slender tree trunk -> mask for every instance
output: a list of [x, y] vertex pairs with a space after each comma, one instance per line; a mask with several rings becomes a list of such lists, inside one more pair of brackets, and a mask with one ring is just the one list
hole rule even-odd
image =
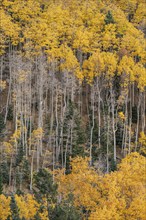
[[140, 112], [141, 98], [141, 93], [139, 93], [138, 100], [137, 113], [137, 121], [136, 132], [135, 145], [135, 152], [137, 150], [138, 142], [139, 126], [140, 116]]
[[90, 134], [90, 167], [92, 164], [92, 154], [93, 140], [93, 133], [95, 122], [95, 118], [94, 113], [95, 115], [94, 104], [95, 98], [94, 95], [95, 95], [94, 91], [95, 93], [94, 88], [93, 86], [91, 89], [91, 102], [92, 116], [92, 124]]
[[34, 152], [32, 152], [32, 156], [31, 165], [31, 170], [30, 183], [30, 189], [32, 192], [33, 180], [33, 164], [34, 156]]
[[107, 117], [107, 147], [106, 160], [106, 172], [109, 173], [109, 132], [110, 126], [109, 128], [109, 123], [110, 119], [108, 114]]
[[56, 142], [55, 140], [56, 144], [55, 142], [56, 148], [56, 160], [58, 163], [60, 151], [60, 148], [58, 148], [58, 141], [59, 135], [58, 130], [59, 126], [58, 117], [58, 90], [56, 86], [56, 92], [55, 107], [55, 112], [56, 126], [55, 132], [56, 136], [55, 134], [56, 138], [55, 136]]
[[145, 130], [146, 118], [145, 119], [146, 105], [146, 89], [143, 93], [143, 96], [142, 101], [143, 99], [142, 106], [141, 116], [142, 128], [142, 132], [146, 131]]
[[101, 144], [101, 104], [100, 106], [101, 100], [100, 91], [99, 86], [99, 82], [97, 82], [98, 97], [98, 146], [100, 150]]
[[111, 96], [111, 104], [112, 118], [112, 126], [113, 134], [114, 148], [114, 161], [116, 164], [116, 155], [117, 157], [116, 148], [116, 135], [115, 120], [115, 112], [114, 114], [115, 110], [115, 103], [113, 91], [112, 87], [110, 88]]

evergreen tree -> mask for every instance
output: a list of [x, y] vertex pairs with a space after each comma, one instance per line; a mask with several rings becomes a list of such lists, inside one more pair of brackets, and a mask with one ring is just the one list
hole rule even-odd
[[62, 200], [62, 202], [60, 204], [56, 205], [55, 209], [52, 211], [51, 218], [53, 220], [78, 220], [82, 219], [81, 216], [81, 212], [74, 206], [73, 201], [73, 196], [74, 195], [70, 194], [67, 200]]
[[23, 147], [20, 143], [18, 147], [18, 152], [16, 156], [16, 164], [15, 165], [17, 166], [22, 162], [24, 154], [24, 152]]
[[1, 172], [0, 170], [0, 196], [3, 192], [3, 182]]
[[41, 168], [43, 169], [39, 169], [39, 170], [34, 176], [34, 187], [33, 189], [35, 193], [37, 199], [40, 203], [42, 198], [46, 198], [47, 200], [48, 217], [49, 216], [51, 216], [52, 211], [52, 207], [50, 205], [52, 202], [55, 203], [57, 198], [57, 184], [53, 183], [53, 179], [52, 174], [47, 171], [48, 170]]
[[106, 25], [111, 24], [111, 23], [114, 24], [115, 23], [114, 20], [113, 16], [111, 12], [112, 11], [108, 11], [107, 15], [106, 13], [105, 21]]
[[8, 108], [7, 120], [12, 121], [13, 119], [13, 106], [11, 104]]
[[28, 186], [27, 184], [28, 187], [30, 183], [30, 166], [29, 161], [25, 158], [24, 157], [20, 165], [22, 172], [23, 181], [25, 181], [25, 185], [27, 182]]
[[[46, 169], [40, 168], [38, 172], [36, 174], [35, 172], [34, 179], [34, 191], [36, 195], [36, 196], [40, 197], [41, 194], [42, 197], [45, 196], [49, 202], [51, 200], [55, 201], [56, 200], [57, 186], [57, 185], [53, 183], [53, 179], [52, 174], [47, 171]], [[37, 191], [36, 189], [37, 187]]]
[[3, 184], [8, 184], [9, 182], [9, 172], [8, 163], [4, 161], [0, 164], [0, 168], [1, 180]]
[[84, 156], [84, 149], [83, 145], [84, 147], [86, 140], [85, 132], [83, 126], [81, 124], [81, 119], [79, 115], [77, 114], [75, 118], [74, 136], [74, 141], [73, 145], [72, 156], [75, 157], [78, 155], [79, 156]]
[[19, 216], [19, 210], [15, 200], [15, 198], [12, 194], [11, 199], [11, 204], [10, 204], [12, 215], [12, 220], [21, 220]]
[[137, 106], [133, 106], [132, 109], [132, 121], [133, 123], [137, 123]]
[[4, 120], [4, 118], [2, 114], [0, 114], [0, 115], [0, 135], [5, 127]]

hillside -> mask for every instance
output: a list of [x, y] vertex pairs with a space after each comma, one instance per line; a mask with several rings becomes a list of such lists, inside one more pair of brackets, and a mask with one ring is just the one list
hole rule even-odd
[[[80, 219], [99, 220], [146, 219], [146, 213], [143, 206], [145, 190], [144, 183], [145, 179], [146, 134], [146, 99], [145, 42], [146, 28], [145, 24], [146, 6], [144, 0], [44, 0], [2, 0], [0, 4], [0, 61], [1, 65], [0, 74], [0, 220], [38, 220], [44, 219], [76, 220]], [[111, 209], [107, 208], [111, 205]]]

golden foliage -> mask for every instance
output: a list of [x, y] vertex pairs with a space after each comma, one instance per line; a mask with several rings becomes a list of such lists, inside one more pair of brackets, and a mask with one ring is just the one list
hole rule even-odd
[[7, 218], [11, 216], [11, 212], [10, 205], [11, 198], [9, 197], [5, 197], [2, 193], [0, 196], [0, 219], [3, 220], [7, 220]]
[[20, 211], [19, 212], [20, 218], [25, 218], [29, 220], [33, 218], [36, 214], [39, 207], [39, 205], [31, 194], [26, 194], [28, 195], [23, 196], [25, 197], [21, 196], [15, 195], [15, 199], [18, 207]]
[[118, 115], [120, 119], [125, 120], [126, 118], [123, 112], [119, 112]]
[[6, 87], [6, 81], [2, 80], [0, 80], [0, 90], [4, 90]]
[[140, 146], [140, 152], [146, 154], [146, 134], [144, 132], [140, 132], [140, 136], [138, 142], [139, 140]]
[[[86, 1], [80, 1], [74, 0], [70, 3], [68, 0], [52, 1], [33, 1], [35, 0], [23, 1], [17, 0], [13, 2], [9, 0], [2, 0], [1, 15], [2, 50], [1, 55], [4, 51], [4, 48], [8, 41], [18, 45], [18, 42], [23, 42], [24, 55], [28, 57], [37, 55], [44, 51], [48, 57], [48, 62], [53, 61], [57, 63], [58, 68], [63, 71], [68, 71], [75, 74], [80, 80], [87, 78], [88, 82], [91, 83], [95, 76], [100, 75], [104, 73], [109, 79], [115, 75], [118, 69], [119, 75], [126, 74], [123, 84], [126, 88], [129, 83], [133, 83], [136, 82], [138, 88], [143, 91], [146, 84], [144, 70], [145, 56], [144, 35], [141, 31], [137, 29], [138, 25], [142, 25], [144, 21], [145, 13], [144, 7], [145, 3], [144, 1], [131, 0], [127, 2], [126, 0], [114, 1], [100, 1], [97, 2], [92, 0]], [[108, 11], [110, 11], [114, 21], [106, 24], [105, 19], [107, 15]], [[26, 74], [20, 74], [19, 80], [23, 82]], [[120, 56], [120, 51], [124, 51], [126, 52], [125, 56]], [[86, 54], [90, 55], [88, 60], [86, 58]], [[138, 57], [138, 62], [136, 61], [136, 57]]]
[[146, 163], [145, 158], [137, 153], [132, 153], [124, 159], [118, 167], [118, 171], [102, 176], [98, 175], [93, 168], [89, 167], [89, 162], [88, 158], [83, 159], [78, 157], [72, 160], [71, 164], [72, 170], [71, 174], [59, 176], [59, 193], [65, 198], [71, 194], [73, 195], [74, 201], [74, 205], [78, 208], [84, 207], [85, 210], [91, 211], [90, 220], [99, 219], [106, 219], [110, 220], [115, 219], [115, 220], [119, 219], [137, 219], [139, 218], [143, 220], [145, 219], [145, 207], [146, 203], [145, 188], [145, 183], [146, 179], [145, 172], [145, 167]]

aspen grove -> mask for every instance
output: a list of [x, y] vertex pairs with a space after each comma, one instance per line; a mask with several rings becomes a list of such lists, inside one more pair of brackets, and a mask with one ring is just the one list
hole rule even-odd
[[145, 47], [146, 25], [146, 4], [144, 0], [1, 0], [0, 5], [0, 220], [124, 220], [146, 220], [146, 214], [146, 93], [146, 74], [145, 67], [146, 58]]

